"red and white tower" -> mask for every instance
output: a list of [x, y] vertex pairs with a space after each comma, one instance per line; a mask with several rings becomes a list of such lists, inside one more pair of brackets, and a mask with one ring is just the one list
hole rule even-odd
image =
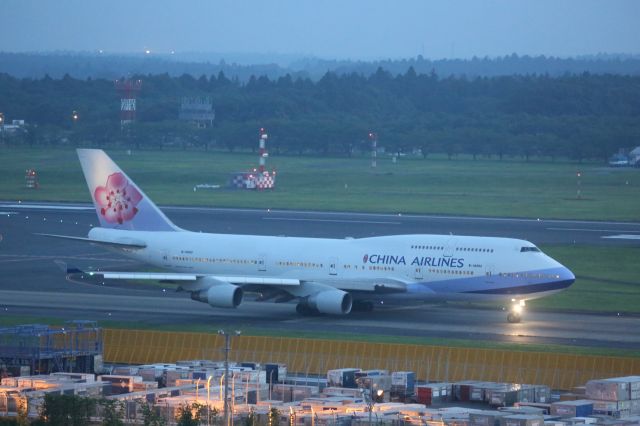
[[123, 80], [116, 80], [115, 83], [116, 90], [120, 93], [121, 99], [121, 111], [120, 115], [121, 119], [121, 126], [124, 126], [135, 121], [136, 115], [136, 98], [142, 87], [142, 80], [137, 80], [125, 79]]
[[266, 142], [268, 138], [268, 134], [264, 128], [260, 128], [259, 135], [260, 133], [259, 146], [259, 173], [262, 174], [265, 172], [265, 168], [266, 158], [268, 157], [268, 153], [266, 149]]
[[373, 132], [370, 132], [368, 136], [371, 142], [371, 167], [376, 169], [377, 165], [377, 134]]

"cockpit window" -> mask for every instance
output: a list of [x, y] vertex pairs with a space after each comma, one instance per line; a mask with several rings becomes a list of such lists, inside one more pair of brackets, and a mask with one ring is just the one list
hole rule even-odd
[[533, 246], [528, 246], [530, 247], [521, 247], [521, 252], [540, 252], [540, 251], [537, 247]]

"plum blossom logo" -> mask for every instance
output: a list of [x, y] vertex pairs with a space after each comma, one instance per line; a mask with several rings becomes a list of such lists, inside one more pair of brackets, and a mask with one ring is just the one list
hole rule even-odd
[[369, 258], [369, 257], [366, 253], [363, 257], [363, 263], [367, 263], [367, 262]]
[[97, 204], [100, 209], [100, 213], [107, 222], [121, 224], [132, 219], [138, 211], [136, 207], [142, 199], [142, 195], [134, 186], [130, 185], [127, 179], [122, 173], [118, 172], [110, 175], [108, 178], [105, 186], [99, 186], [95, 189], [94, 198]]

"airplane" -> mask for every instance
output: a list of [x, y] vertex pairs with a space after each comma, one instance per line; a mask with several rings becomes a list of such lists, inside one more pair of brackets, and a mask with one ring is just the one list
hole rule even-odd
[[302, 315], [330, 314], [345, 315], [353, 311], [370, 311], [378, 304], [408, 304], [436, 301], [498, 302], [511, 305], [507, 317], [509, 323], [521, 322], [525, 301], [550, 295], [568, 288], [575, 280], [575, 274], [528, 241], [508, 238], [441, 235], [395, 235], [340, 239], [218, 234], [186, 231], [173, 224], [144, 192], [111, 159], [104, 151], [96, 149], [77, 149], [78, 155], [100, 224], [83, 237], [48, 234], [43, 235], [92, 243], [161, 269], [167, 272], [139, 272], [93, 271], [89, 273], [109, 279], [169, 281], [179, 283], [178, 290], [190, 292], [192, 299], [214, 307], [235, 308], [240, 305], [246, 292], [256, 293], [258, 301], [297, 302], [296, 311]]

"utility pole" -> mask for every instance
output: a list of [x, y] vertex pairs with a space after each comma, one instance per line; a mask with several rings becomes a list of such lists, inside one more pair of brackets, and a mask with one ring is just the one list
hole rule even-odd
[[[225, 426], [229, 426], [229, 408], [228, 389], [229, 367], [229, 353], [231, 349], [230, 343], [232, 335], [227, 333], [225, 330], [220, 329], [217, 333], [225, 337], [225, 345], [223, 349], [225, 354], [224, 363], [224, 367], [225, 371], [224, 376], [224, 418]], [[240, 330], [235, 330], [233, 335], [238, 336], [242, 335]]]

